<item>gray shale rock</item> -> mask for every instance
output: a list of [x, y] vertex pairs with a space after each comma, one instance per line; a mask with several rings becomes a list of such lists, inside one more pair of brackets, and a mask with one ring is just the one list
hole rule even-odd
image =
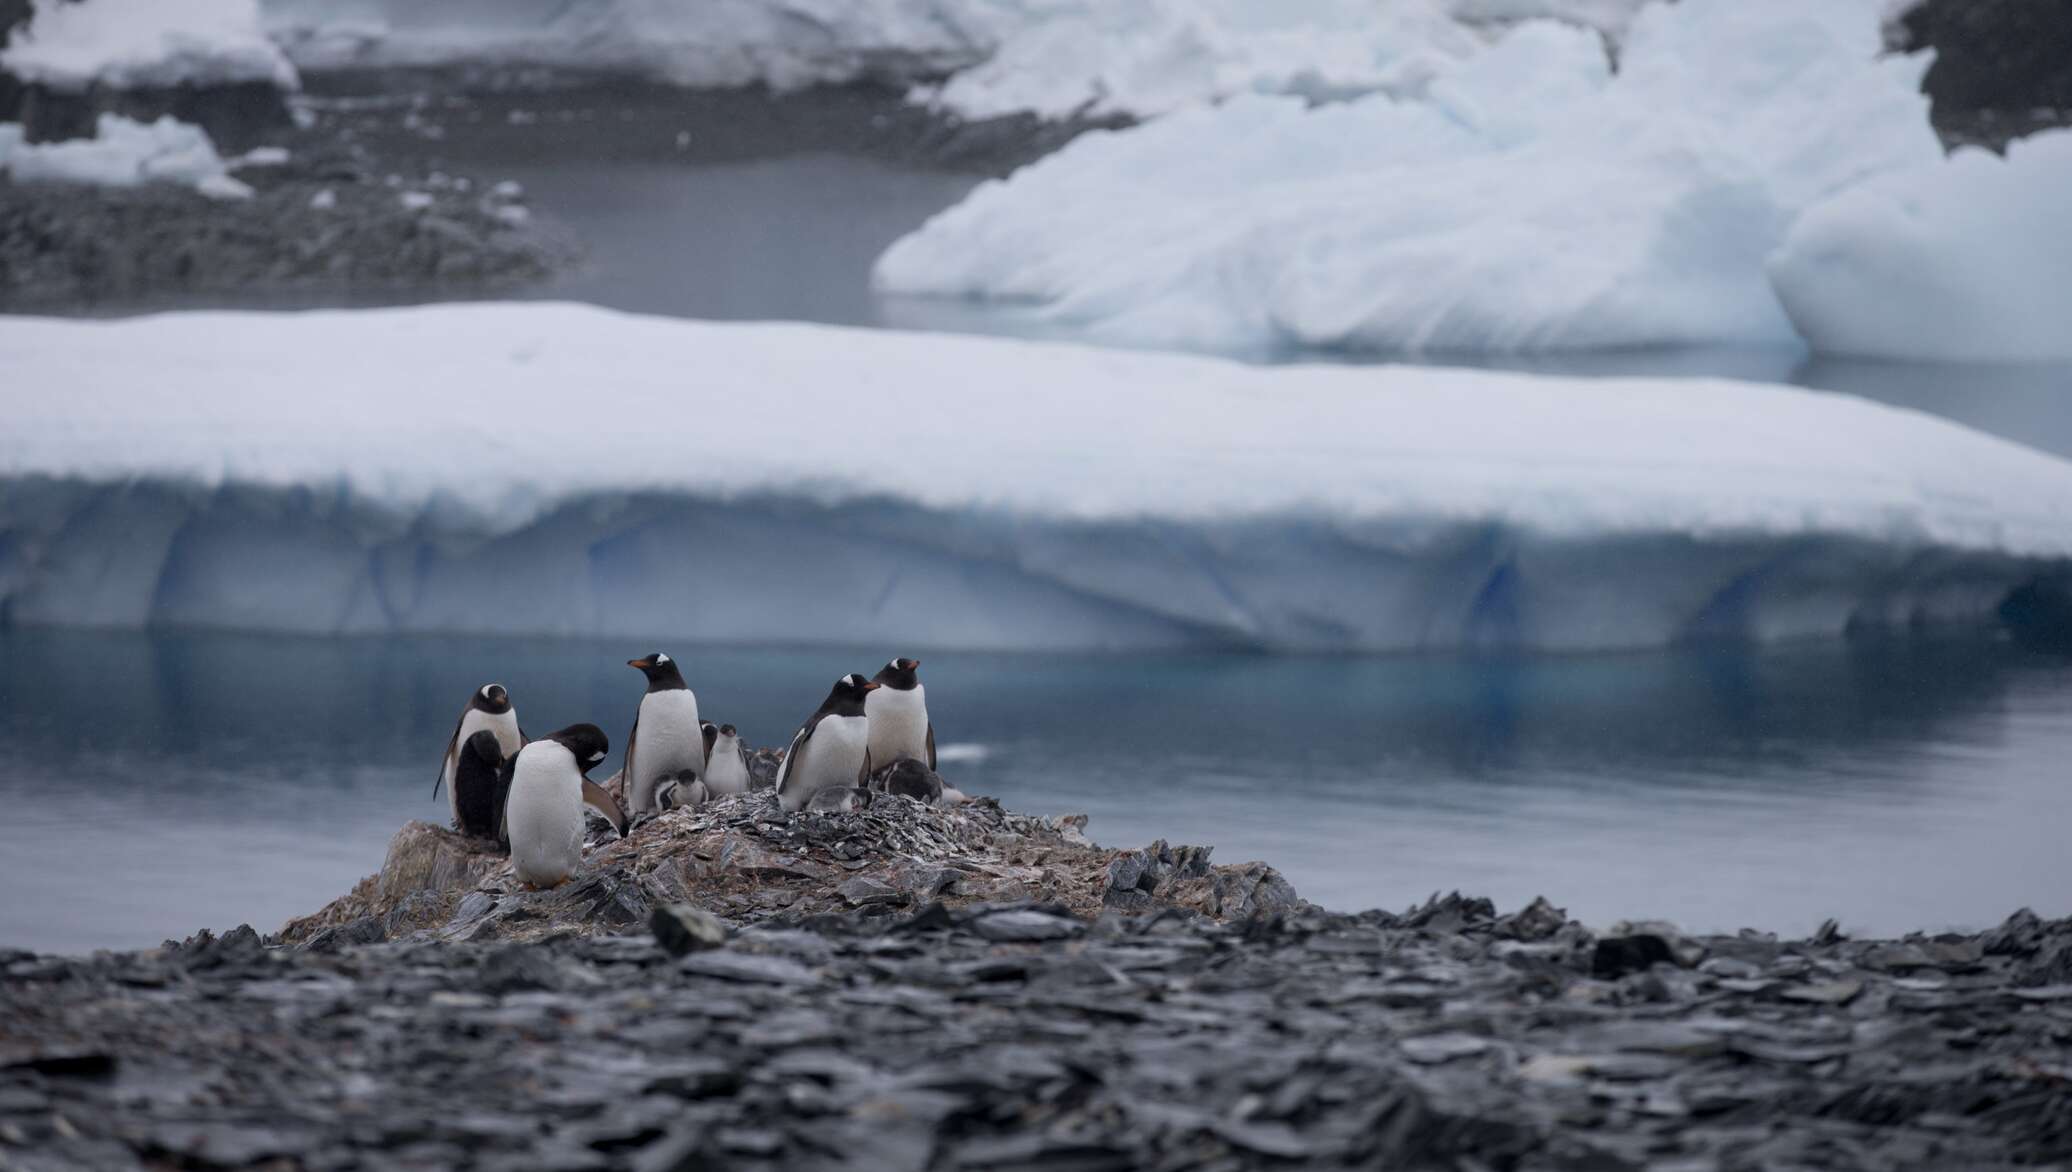
[[682, 956], [694, 951], [723, 946], [728, 939], [729, 931], [724, 923], [707, 911], [687, 903], [658, 904], [650, 913], [649, 926], [658, 944], [672, 956]]

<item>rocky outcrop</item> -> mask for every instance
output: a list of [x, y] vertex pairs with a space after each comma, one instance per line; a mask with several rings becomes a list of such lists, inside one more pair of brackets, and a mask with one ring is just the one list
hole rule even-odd
[[1922, 83], [1933, 104], [1933, 120], [1947, 142], [1973, 142], [1999, 148], [2009, 140], [2043, 128], [2072, 123], [2072, 6], [2061, 0], [1921, 0], [1902, 13], [1891, 32], [1895, 47], [1910, 52], [1933, 48], [1936, 56]]
[[766, 790], [652, 817], [618, 840], [600, 825], [582, 872], [552, 891], [526, 891], [494, 845], [421, 822], [409, 823], [395, 836], [381, 870], [324, 910], [284, 926], [281, 940], [318, 949], [390, 939], [489, 940], [621, 932], [644, 926], [657, 906], [691, 903], [736, 926], [854, 912], [868, 918], [894, 918], [937, 903], [952, 910], [978, 904], [1043, 904], [1088, 917], [1108, 907], [1139, 911], [1167, 907], [1240, 922], [1305, 906], [1285, 879], [1265, 863], [1213, 866], [1208, 847], [1171, 847], [1161, 841], [1139, 851], [1107, 851], [1083, 837], [1083, 815], [1048, 820], [1009, 812], [987, 799], [951, 808], [931, 807], [897, 795], [879, 795], [862, 810], [786, 815]]

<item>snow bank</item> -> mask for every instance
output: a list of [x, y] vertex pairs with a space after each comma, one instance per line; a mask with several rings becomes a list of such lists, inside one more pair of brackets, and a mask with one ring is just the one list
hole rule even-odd
[[989, 183], [891, 248], [876, 268], [879, 287], [894, 293], [1033, 302], [1047, 319], [1113, 342], [1247, 350], [1293, 345], [1413, 351], [1541, 351], [1661, 345], [1791, 344], [1796, 338], [1763, 267], [1802, 208], [1868, 175], [1935, 161], [1940, 153], [1919, 88], [1924, 59], [1878, 58], [1878, 0], [1685, 0], [1643, 8], [1634, 19], [1614, 78], [1596, 33], [1573, 26], [1528, 22], [1434, 81], [1422, 102], [1378, 98], [1315, 108], [1295, 99], [1247, 98], [1080, 140], [1002, 182]]
[[2055, 130], [2010, 143], [2006, 158], [1968, 147], [1941, 161], [1877, 177], [1816, 204], [1799, 219], [1770, 265], [1770, 275], [1796, 327], [1816, 349], [1828, 353], [1943, 360], [2072, 360], [2072, 154], [2072, 131]]
[[799, 325], [723, 325], [628, 316], [587, 306], [506, 304], [281, 315], [195, 313], [109, 323], [0, 318], [0, 612], [20, 623], [183, 624], [324, 631], [463, 630], [1023, 648], [1209, 646], [1358, 650], [1475, 645], [1558, 648], [1641, 647], [1701, 636], [1775, 638], [1986, 615], [2012, 588], [2072, 563], [2072, 465], [1926, 416], [1840, 396], [1725, 381], [1563, 379], [1422, 368], [1254, 367], [1196, 357]]
[[96, 138], [45, 144], [27, 144], [17, 124], [0, 124], [0, 171], [18, 182], [47, 182], [129, 187], [158, 182], [189, 186], [213, 198], [249, 198], [252, 189], [229, 175], [229, 165], [218, 154], [209, 136], [201, 128], [166, 117], [144, 124], [118, 115], [104, 114], [98, 120]]
[[32, 20], [0, 54], [0, 69], [28, 82], [63, 91], [80, 91], [97, 85], [120, 89], [163, 88], [265, 83], [287, 91], [299, 87], [295, 69], [262, 30], [257, 0], [86, 0], [82, 3], [35, 0]]

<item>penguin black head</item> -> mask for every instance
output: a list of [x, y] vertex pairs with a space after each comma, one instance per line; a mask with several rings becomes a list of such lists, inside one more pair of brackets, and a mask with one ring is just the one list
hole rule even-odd
[[647, 678], [650, 692], [684, 688], [687, 686], [675, 661], [665, 653], [656, 650], [646, 656], [627, 661], [628, 665], [640, 669]]
[[566, 727], [549, 735], [547, 739], [560, 744], [571, 752], [575, 758], [579, 772], [585, 774], [604, 760], [609, 751], [609, 742], [605, 733], [595, 724], [581, 723]]
[[840, 678], [835, 684], [823, 706], [823, 712], [834, 715], [845, 716], [864, 715], [864, 696], [882, 686], [867, 680], [859, 674], [851, 673]]
[[735, 725], [729, 724], [724, 724], [719, 726], [718, 733], [722, 736], [734, 737], [739, 736]]
[[471, 699], [471, 707], [492, 715], [501, 715], [510, 711], [512, 706], [507, 690], [500, 684], [491, 684], [482, 686]]
[[713, 749], [719, 734], [719, 727], [709, 721], [701, 721], [700, 725], [705, 753], [709, 756]]
[[890, 662], [873, 677], [874, 682], [891, 689], [903, 691], [913, 689], [918, 683], [916, 672], [920, 665], [920, 661], [908, 658], [896, 658]]
[[911, 758], [902, 758], [874, 779], [874, 786], [888, 793], [900, 794], [929, 805], [937, 804], [942, 796], [943, 784], [940, 778], [923, 763]]

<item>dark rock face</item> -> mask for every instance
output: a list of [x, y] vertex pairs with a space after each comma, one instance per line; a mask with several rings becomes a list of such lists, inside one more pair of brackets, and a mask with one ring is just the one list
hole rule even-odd
[[146, 123], [167, 116], [202, 127], [223, 151], [240, 151], [260, 144], [266, 138], [293, 126], [287, 95], [268, 82], [123, 90], [99, 85], [77, 93], [12, 82], [0, 84], [0, 121], [21, 122], [27, 142], [38, 143], [95, 137], [98, 120], [104, 114], [115, 114]]
[[1901, 16], [1898, 47], [1910, 52], [1933, 48], [1937, 57], [1924, 78], [1923, 88], [1933, 101], [1933, 120], [1947, 142], [1973, 142], [1999, 148], [2009, 140], [2045, 127], [2072, 123], [2072, 6], [2061, 0], [1925, 0]]
[[1594, 976], [1600, 940], [1544, 902], [1504, 915], [1486, 901], [1451, 895], [1400, 914], [1331, 915], [1310, 908], [1233, 923], [1173, 908], [1085, 916], [1048, 903], [926, 904], [890, 917], [860, 909], [772, 918], [679, 958], [645, 931], [500, 943], [391, 943], [323, 951], [268, 946], [247, 928], [142, 953], [75, 959], [0, 957], [0, 1165], [40, 1168], [235, 1167], [1116, 1169], [1338, 1167], [1525, 1170], [1689, 1168], [1982, 1169], [2057, 1165], [2072, 1157], [2066, 1081], [2072, 1060], [2072, 925], [2021, 912], [1991, 933], [1895, 941], [1625, 935], [1686, 959], [1615, 977]]

